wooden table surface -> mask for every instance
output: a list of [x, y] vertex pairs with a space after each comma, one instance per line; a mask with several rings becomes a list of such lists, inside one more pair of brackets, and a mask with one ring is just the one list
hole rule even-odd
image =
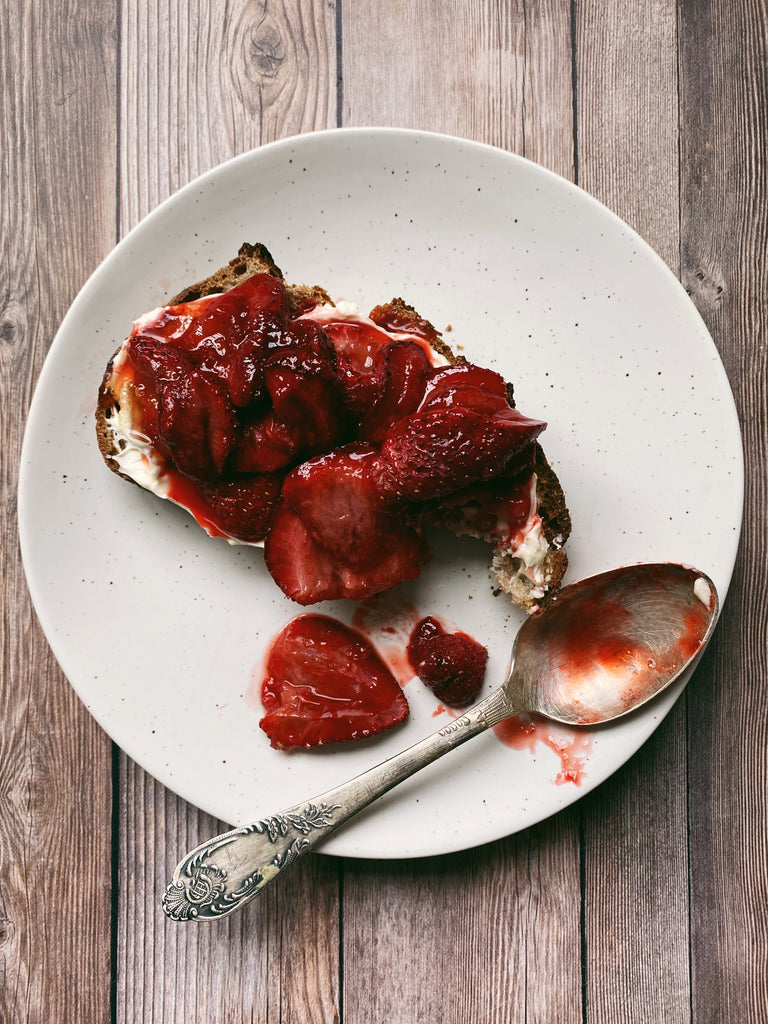
[[[768, 10], [761, 0], [507, 0], [412, 0], [225, 0], [5, 0], [0, 4], [1, 170], [0, 385], [3, 616], [0, 704], [0, 1022], [346, 1022], [541, 1022], [545, 1024], [640, 1022], [738, 1024], [768, 1020], [766, 781], [768, 777], [766, 387], [768, 191]], [[371, 124], [439, 130], [508, 148], [574, 180], [634, 226], [679, 276], [714, 336], [733, 389], [743, 431], [746, 466], [746, 510], [739, 559], [720, 625], [692, 684], [652, 739], [614, 777], [567, 811], [520, 834], [471, 851], [427, 860], [368, 862], [314, 855], [241, 914], [209, 926], [180, 926], [164, 919], [158, 900], [179, 853], [220, 825], [160, 786], [120, 752], [89, 716], [59, 670], [32, 612], [19, 555], [15, 512], [20, 444], [32, 390], [56, 328], [86, 278], [125, 233], [175, 189], [233, 154], [310, 129]]]

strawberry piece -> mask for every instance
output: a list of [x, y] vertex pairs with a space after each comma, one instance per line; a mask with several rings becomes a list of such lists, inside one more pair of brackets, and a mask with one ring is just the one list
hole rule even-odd
[[419, 512], [433, 523], [446, 525], [454, 532], [479, 536], [498, 544], [510, 543], [528, 521], [532, 507], [535, 446], [530, 444], [513, 456], [500, 475], [422, 505]]
[[391, 728], [408, 718], [408, 704], [400, 686], [372, 646], [362, 635], [339, 622], [326, 616], [311, 614], [297, 617], [283, 629], [273, 644], [267, 661], [265, 678], [262, 684], [262, 700], [266, 713], [259, 723], [275, 748], [308, 747], [369, 737]]
[[443, 703], [456, 708], [466, 707], [475, 700], [483, 684], [488, 655], [487, 649], [463, 632], [447, 633], [433, 617], [426, 617], [419, 622], [411, 634], [407, 652], [410, 663], [419, 677]]
[[185, 353], [168, 344], [145, 338], [139, 338], [131, 344], [130, 355], [145, 394], [153, 393], [157, 411], [155, 440], [158, 447], [180, 472], [202, 480], [211, 479], [221, 474], [235, 439], [236, 416], [225, 387], [221, 382], [206, 378], [192, 366]]
[[415, 411], [423, 398], [429, 375], [432, 368], [425, 351], [419, 344], [407, 341], [393, 341], [379, 349], [374, 361], [374, 375], [379, 383], [376, 395], [372, 398], [361, 419], [357, 433], [358, 438], [377, 444], [382, 443], [390, 426], [399, 419]]
[[287, 425], [297, 429], [300, 446], [307, 453], [312, 454], [335, 447], [342, 440], [346, 426], [346, 418], [343, 413], [339, 385], [335, 371], [335, 351], [329, 338], [319, 325], [310, 320], [298, 320], [293, 322], [283, 333], [278, 343], [272, 349], [264, 362], [264, 379], [276, 416]]
[[310, 455], [331, 449], [344, 439], [347, 423], [336, 382], [320, 377], [314, 377], [302, 371], [290, 368], [271, 366], [265, 371], [265, 378], [273, 403], [275, 416], [289, 428], [302, 454]]
[[320, 601], [342, 598], [361, 600], [390, 589], [406, 580], [415, 578], [419, 575], [422, 550], [419, 542], [403, 545], [387, 552], [377, 547], [379, 559], [364, 570], [358, 570], [335, 557], [312, 537], [300, 517], [284, 499], [278, 503], [265, 543], [264, 555], [267, 568], [276, 583], [287, 596], [301, 605], [309, 605]]
[[[427, 407], [392, 425], [381, 448], [388, 467], [384, 475], [386, 494], [391, 502], [422, 501], [443, 496], [499, 474], [515, 453], [532, 442], [545, 427], [543, 422], [527, 418], [507, 405], [495, 411], [473, 409], [470, 405], [453, 404]], [[479, 389], [469, 389], [482, 396]]]
[[249, 543], [261, 541], [265, 537], [280, 494], [283, 475], [279, 473], [262, 473], [221, 480], [201, 485], [202, 514], [222, 533], [231, 539]]
[[353, 321], [339, 321], [326, 324], [325, 329], [333, 344], [336, 352], [337, 375], [341, 383], [346, 406], [355, 421], [359, 421], [368, 407], [374, 402], [384, 383], [385, 365], [377, 356], [381, 349], [392, 341], [389, 336], [365, 323]]
[[296, 464], [300, 447], [300, 439], [298, 430], [287, 425], [277, 417], [273, 409], [269, 409], [255, 420], [244, 422], [241, 418], [240, 432], [230, 458], [230, 466], [236, 472], [254, 473], [278, 471]]
[[188, 350], [201, 371], [222, 380], [226, 384], [232, 403], [240, 409], [261, 398], [263, 391], [263, 363], [268, 347], [279, 335], [289, 315], [285, 287], [280, 279], [264, 274], [254, 275], [232, 290], [210, 299], [187, 304], [193, 308], [187, 311], [186, 304], [172, 309], [193, 314], [190, 326], [177, 342]]
[[490, 395], [494, 395], [502, 399], [507, 405], [507, 386], [502, 376], [495, 371], [469, 363], [458, 363], [434, 369], [426, 386], [424, 398], [425, 405], [431, 396], [433, 400], [438, 393], [447, 396], [456, 388], [467, 387], [473, 387], [478, 388]]
[[416, 531], [390, 515], [383, 505], [380, 490], [381, 458], [377, 450], [367, 444], [357, 443], [344, 446], [329, 453], [304, 462], [288, 475], [283, 486], [283, 496], [315, 541], [337, 560], [356, 572], [371, 570], [381, 562], [383, 552], [396, 552], [403, 565], [418, 565], [421, 543]]

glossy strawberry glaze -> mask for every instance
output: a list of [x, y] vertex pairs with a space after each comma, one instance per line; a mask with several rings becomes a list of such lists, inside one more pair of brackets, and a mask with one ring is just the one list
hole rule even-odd
[[434, 617], [428, 616], [418, 621], [411, 634], [408, 645], [408, 658], [413, 669], [420, 678], [444, 704], [456, 708], [466, 707], [476, 699], [483, 684], [488, 656], [488, 650], [467, 634], [459, 631], [448, 633]]
[[503, 379], [495, 372], [468, 364], [441, 365], [431, 344], [438, 336], [431, 325], [393, 304], [373, 310], [369, 318], [322, 305], [291, 320], [283, 282], [258, 274], [228, 293], [161, 310], [138, 321], [113, 366], [109, 390], [124, 406], [117, 419], [144, 461], [143, 478], [156, 493], [186, 507], [209, 534], [240, 543], [265, 543], [266, 566], [287, 597], [305, 605], [332, 598], [364, 599], [418, 575], [427, 551], [420, 529], [428, 521], [503, 544], [521, 538], [525, 525], [533, 521], [533, 442], [546, 424], [525, 417], [509, 405]]
[[261, 693], [265, 714], [260, 723], [275, 748], [309, 747], [370, 737], [403, 721], [408, 716], [408, 704], [397, 681], [372, 646], [362, 634], [327, 616], [306, 613], [290, 621], [275, 639], [268, 654]]
[[[712, 607], [695, 598], [689, 569], [673, 566], [635, 566], [635, 577], [644, 594], [651, 594], [654, 587], [664, 588], [670, 573], [676, 572], [683, 585], [691, 585], [691, 604], [682, 610], [680, 620], [670, 619], [667, 626], [677, 639], [673, 645], [655, 643], [652, 633], [641, 633], [636, 615], [623, 597], [614, 600], [612, 575], [607, 573], [602, 584], [590, 583], [589, 597], [581, 596], [578, 601], [554, 601], [543, 622], [536, 641], [550, 650], [550, 667], [574, 707], [581, 704], [580, 719], [585, 724], [602, 720], [607, 709], [614, 715], [639, 705], [658, 689], [658, 680], [666, 680], [699, 651], [710, 624]], [[590, 705], [595, 699], [591, 681], [597, 671], [610, 678], [611, 709]], [[666, 657], [660, 656], [659, 649], [669, 650]], [[580, 585], [575, 583], [571, 589], [572, 594]], [[637, 638], [644, 634], [645, 644]]]

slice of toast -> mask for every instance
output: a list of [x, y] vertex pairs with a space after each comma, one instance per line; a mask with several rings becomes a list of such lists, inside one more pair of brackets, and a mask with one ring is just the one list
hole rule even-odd
[[[518, 548], [498, 544], [491, 538], [464, 527], [460, 516], [442, 516], [439, 523], [458, 533], [471, 533], [494, 545], [490, 567], [499, 589], [509, 595], [513, 602], [530, 612], [549, 603], [560, 587], [568, 562], [563, 546], [570, 533], [571, 522], [562, 488], [540, 445], [536, 440], [532, 514], [525, 544]], [[129, 399], [115, 384], [114, 364], [121, 351], [122, 345], [109, 362], [100, 388], [96, 416], [96, 430], [99, 449], [108, 467], [126, 480], [147, 487], [141, 475], [126, 464], [125, 439], [116, 425], [121, 412], [121, 403]], [[244, 243], [235, 258], [206, 278], [186, 287], [167, 303], [174, 306], [229, 291], [256, 273], [285, 279], [265, 245]], [[465, 357], [454, 354], [438, 331], [402, 299], [395, 299], [378, 310], [386, 310], [398, 322], [398, 330], [429, 338], [429, 344], [444, 363], [466, 362]], [[314, 308], [334, 305], [329, 295], [321, 286], [285, 285], [291, 317], [306, 314]], [[515, 406], [512, 385], [507, 384], [507, 395], [510, 405]]]

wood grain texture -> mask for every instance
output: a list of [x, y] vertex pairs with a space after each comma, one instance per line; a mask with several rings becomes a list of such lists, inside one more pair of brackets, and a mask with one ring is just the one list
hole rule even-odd
[[628, 7], [625, 3], [585, 0], [576, 4], [575, 67], [579, 184], [630, 224], [658, 252], [676, 274], [679, 270], [678, 116], [676, 3], [672, 0], [643, 0]]
[[578, 1022], [581, 1018], [578, 833], [574, 816], [569, 812], [517, 836], [461, 854], [419, 861], [354, 863], [345, 872], [344, 907], [345, 1022], [352, 1024], [378, 1020], [401, 1024], [417, 1020], [449, 1020], [454, 1024], [499, 1024], [514, 1020]]
[[[257, 1021], [272, 1024], [408, 1022], [579, 1024], [745, 1024], [768, 1016], [767, 760], [768, 598], [766, 594], [768, 250], [768, 17], [760, 0], [721, 5], [711, 0], [539, 0], [358, 3], [172, 0], [31, 0], [23, 4], [0, 3], [0, 422], [0, 582], [0, 1024], [64, 1021], [164, 1024]], [[177, 187], [228, 157], [263, 142], [339, 122], [441, 130], [508, 147], [578, 181], [636, 228], [680, 276], [715, 338], [735, 393], [745, 441], [747, 501], [741, 552], [721, 624], [688, 692], [646, 746], [613, 778], [568, 811], [523, 833], [466, 853], [420, 861], [369, 862], [310, 856], [237, 917], [203, 927], [175, 925], [159, 910], [160, 895], [180, 854], [222, 826], [160, 786], [112, 746], [79, 703], [53, 660], [29, 604], [18, 552], [16, 490], [23, 421], [43, 359], [63, 314], [87, 275], [125, 232]]]
[[1, 1021], [108, 1020], [110, 979], [111, 782], [109, 741], [91, 720], [58, 669], [32, 611], [20, 562], [16, 517], [16, 493], [22, 433], [33, 388], [45, 354], [71, 298], [114, 240], [114, 153], [115, 149], [114, 16], [91, 5], [73, 4], [66, 12], [45, 3], [0, 6], [0, 117], [0, 166], [4, 185], [0, 202], [0, 516], [0, 579], [2, 587], [0, 714], [0, 1017]]
[[705, 2], [681, 6], [682, 215], [681, 224], [682, 278], [712, 332], [733, 386], [743, 434], [746, 475], [745, 514], [740, 556], [712, 655], [712, 670], [689, 697], [691, 711], [688, 742], [692, 767], [690, 807], [692, 921], [692, 1017], [707, 1024], [725, 1020], [763, 1020], [768, 1012], [768, 970], [765, 953], [768, 924], [768, 826], [765, 809], [768, 775], [766, 760], [768, 705], [765, 683], [768, 667], [768, 599], [765, 586], [768, 426], [768, 380], [766, 372], [768, 321], [768, 187], [765, 168], [768, 157], [768, 25], [764, 3], [722, 5]]
[[233, 156], [281, 137], [336, 125], [336, 45], [334, 8], [319, 0], [283, 4], [269, 0], [232, 0], [214, 5], [195, 0], [128, 0], [121, 4], [120, 123], [120, 229], [122, 234], [186, 182]]
[[[165, 919], [160, 908], [160, 898], [178, 860], [187, 850], [226, 827], [172, 795], [121, 754], [119, 840], [120, 885], [117, 918], [116, 1019], [131, 1024], [162, 1024], [173, 1021], [238, 1022], [331, 1022], [339, 1018], [339, 865], [322, 856], [308, 859], [242, 914], [210, 926], [180, 926]], [[234, 0], [222, 6], [189, 0], [150, 4], [137, 0], [121, 4], [120, 121], [120, 231], [124, 233], [178, 187], [229, 157], [282, 136], [336, 124], [335, 16], [331, 6], [311, 0], [297, 4]]]
[[[686, 728], [685, 703], [678, 704], [656, 735], [624, 768], [581, 806], [584, 859], [585, 993], [587, 1019], [591, 1022], [648, 1021], [683, 1022], [689, 1019], [690, 991], [688, 976], [689, 939]], [[578, 171], [580, 184], [636, 229], [677, 273], [679, 265], [679, 216], [676, 45], [676, 4], [671, 0], [650, 0], [634, 5], [588, 1], [576, 4], [575, 49]]]
[[566, 177], [573, 178], [574, 161], [572, 126], [571, 6], [568, 0], [514, 0], [510, 3], [476, 2], [385, 4], [366, 1], [342, 6], [343, 125], [383, 125], [444, 132], [500, 146], [539, 162]]

